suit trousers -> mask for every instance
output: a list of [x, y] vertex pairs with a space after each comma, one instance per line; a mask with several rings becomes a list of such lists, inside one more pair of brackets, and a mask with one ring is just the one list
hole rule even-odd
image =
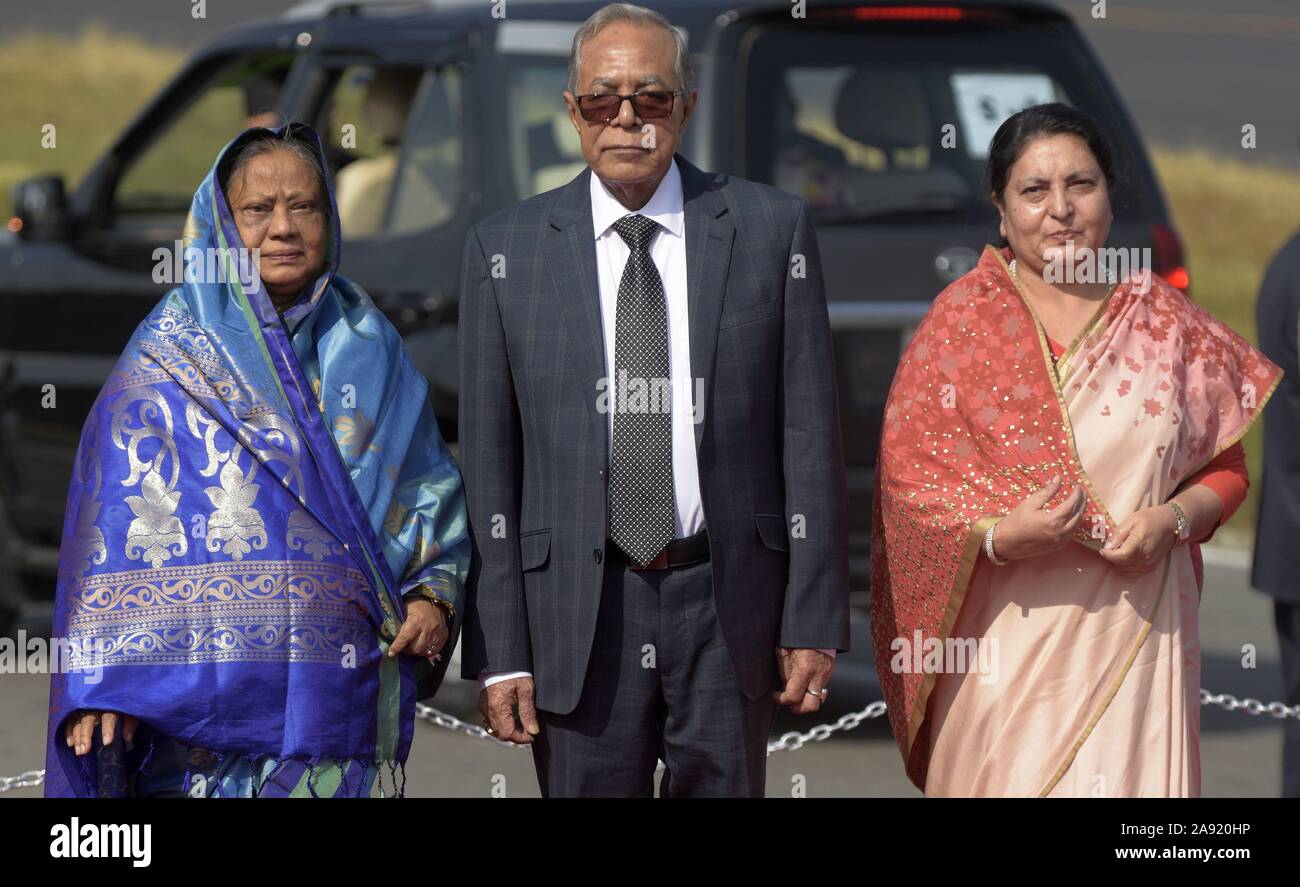
[[[1283, 693], [1282, 701], [1289, 706], [1300, 705], [1300, 603], [1275, 599], [1275, 624], [1277, 628], [1280, 652]], [[1283, 732], [1283, 754], [1282, 797], [1300, 798], [1300, 720], [1287, 718], [1282, 720]]]
[[568, 714], [538, 711], [540, 732], [532, 745], [540, 789], [544, 797], [653, 797], [658, 759], [666, 764], [658, 789], [661, 797], [763, 797], [765, 785], [767, 739], [779, 707], [772, 697], [776, 685], [753, 701], [741, 693], [722, 634], [713, 598], [711, 564], [707, 562], [659, 571], [632, 571], [617, 557], [607, 557], [595, 635], [579, 704]]

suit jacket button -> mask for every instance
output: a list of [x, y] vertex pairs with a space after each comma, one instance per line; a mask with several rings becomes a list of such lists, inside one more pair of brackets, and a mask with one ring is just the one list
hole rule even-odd
[[603, 558], [603, 551], [599, 548], [595, 548], [593, 551], [593, 557], [594, 561], [598, 564], [602, 562]]

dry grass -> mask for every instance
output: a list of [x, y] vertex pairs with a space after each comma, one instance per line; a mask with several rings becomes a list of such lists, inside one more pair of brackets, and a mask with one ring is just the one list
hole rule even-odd
[[[1269, 262], [1300, 225], [1300, 174], [1218, 157], [1202, 151], [1177, 151], [1157, 149], [1152, 153], [1177, 227], [1183, 238], [1191, 273], [1191, 292], [1197, 301], [1249, 340], [1257, 341], [1254, 308], [1260, 285]], [[1249, 497], [1230, 524], [1219, 531], [1215, 541], [1241, 545], [1249, 544], [1258, 513], [1258, 487], [1253, 483]], [[1260, 475], [1261, 439], [1258, 424], [1244, 439], [1251, 476], [1256, 482]]]
[[[186, 54], [91, 26], [74, 38], [31, 32], [6, 37], [0, 49], [0, 133], [0, 218], [7, 218], [11, 208], [11, 186], [27, 176], [50, 173], [63, 174], [70, 191], [140, 109], [179, 68]], [[42, 148], [42, 126], [52, 123], [56, 129], [56, 148]]]

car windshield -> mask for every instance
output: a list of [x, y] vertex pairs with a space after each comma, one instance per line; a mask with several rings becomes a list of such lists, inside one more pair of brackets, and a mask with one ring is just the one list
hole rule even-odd
[[[1029, 105], [1054, 101], [1068, 102], [1097, 117], [1118, 146], [1114, 114], [1086, 59], [1055, 25], [1010, 23], [994, 26], [980, 25], [857, 30], [785, 25], [758, 25], [742, 44], [741, 73], [744, 94], [742, 138], [746, 175], [805, 197], [819, 223], [986, 218], [991, 211], [983, 179], [989, 141], [1002, 120]], [[1116, 205], [1116, 218], [1124, 217], [1131, 207]]]

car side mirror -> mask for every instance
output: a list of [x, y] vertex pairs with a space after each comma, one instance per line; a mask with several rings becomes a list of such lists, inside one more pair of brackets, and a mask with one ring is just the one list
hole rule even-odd
[[[21, 181], [14, 185], [12, 193], [14, 215], [18, 222], [17, 232], [23, 239], [57, 240], [65, 237], [68, 227], [68, 212], [63, 180], [60, 176], [38, 176]], [[15, 227], [11, 221], [11, 231]]]

